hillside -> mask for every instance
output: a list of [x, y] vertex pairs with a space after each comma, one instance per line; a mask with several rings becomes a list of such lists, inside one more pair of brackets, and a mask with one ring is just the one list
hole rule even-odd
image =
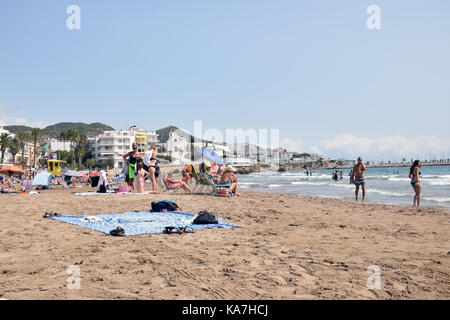
[[[43, 135], [51, 137], [58, 138], [61, 133], [62, 132], [72, 128], [77, 130], [79, 134], [84, 134], [89, 137], [98, 135], [106, 131], [115, 129], [111, 127], [102, 123], [97, 122], [89, 124], [78, 122], [61, 122], [47, 127], [42, 129]], [[22, 131], [27, 131], [31, 130], [31, 127], [21, 126], [5, 126], [4, 128], [12, 133], [16, 133]]]
[[187, 139], [189, 142], [192, 136], [186, 132], [174, 126], [169, 126], [167, 127], [156, 130], [156, 132], [159, 136], [158, 135], [159, 142], [164, 143], [168, 141], [169, 135], [171, 131], [177, 131], [178, 135], [179, 135]]
[[[183, 137], [188, 141], [190, 142], [193, 136], [186, 132], [174, 126], [170, 126], [156, 130], [156, 132], [159, 136], [158, 137], [159, 142], [164, 143], [168, 142], [169, 135], [171, 131], [176, 131], [179, 136]], [[200, 142], [201, 141], [198, 137], [194, 137], [194, 141], [196, 142]], [[204, 142], [213, 143], [210, 141], [202, 140]]]

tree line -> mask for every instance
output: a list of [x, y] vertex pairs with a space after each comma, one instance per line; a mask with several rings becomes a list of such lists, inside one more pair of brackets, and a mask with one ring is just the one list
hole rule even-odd
[[[36, 168], [38, 156], [36, 155], [41, 154], [42, 158], [40, 164], [45, 165], [46, 163], [44, 146], [46, 145], [46, 139], [43, 135], [43, 131], [39, 128], [31, 128], [31, 130], [18, 132], [13, 136], [8, 133], [1, 133], [0, 138], [1, 164], [5, 159], [5, 154], [7, 150], [11, 153], [13, 162], [15, 163], [17, 154], [21, 154], [19, 163], [26, 163], [24, 155], [27, 149], [26, 146], [28, 143], [32, 143], [33, 156], [32, 165]], [[75, 129], [71, 128], [60, 133], [59, 140], [70, 145], [70, 152], [62, 150], [56, 150], [51, 153], [56, 153], [58, 160], [66, 161], [71, 167], [80, 169], [84, 167], [92, 168], [96, 167], [103, 168], [107, 166], [113, 167], [114, 163], [113, 159], [109, 159], [105, 162], [100, 163], [96, 163], [92, 152], [88, 148], [88, 140], [87, 135], [81, 134]]]

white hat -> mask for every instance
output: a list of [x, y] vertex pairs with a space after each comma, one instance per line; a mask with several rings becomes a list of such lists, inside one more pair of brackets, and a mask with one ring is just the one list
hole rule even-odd
[[237, 170], [231, 165], [229, 165], [225, 167], [224, 171], [234, 172]]

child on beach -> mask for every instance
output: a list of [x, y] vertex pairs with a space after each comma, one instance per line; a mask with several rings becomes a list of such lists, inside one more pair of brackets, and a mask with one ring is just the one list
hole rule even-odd
[[141, 162], [138, 163], [137, 182], [137, 193], [144, 193], [144, 186], [145, 180], [149, 175], [149, 174], [143, 167], [143, 163]]

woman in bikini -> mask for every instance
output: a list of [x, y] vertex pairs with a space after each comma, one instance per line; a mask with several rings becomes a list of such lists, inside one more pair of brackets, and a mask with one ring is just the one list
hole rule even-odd
[[145, 180], [149, 175], [149, 173], [143, 169], [143, 163], [141, 162], [138, 163], [137, 182], [137, 193], [144, 193], [144, 186]]
[[136, 144], [134, 143], [133, 142], [132, 147], [133, 151], [129, 152], [123, 156], [123, 158], [126, 162], [128, 167], [127, 174], [128, 172], [128, 186], [130, 186], [132, 191], [134, 191], [134, 179], [136, 175], [137, 163], [142, 161], [142, 156], [140, 152], [138, 152], [138, 148]]
[[156, 146], [154, 145], [153, 144], [150, 148], [151, 155], [149, 167], [149, 174], [153, 189], [153, 193], [156, 193], [157, 187], [157, 183], [156, 178], [158, 177], [159, 169], [158, 171], [159, 167], [156, 164], [157, 159], [156, 158], [157, 154], [156, 153]]
[[413, 203], [413, 206], [415, 206], [419, 207], [420, 205], [421, 188], [420, 177], [421, 173], [420, 170], [421, 164], [420, 160], [415, 160], [413, 164], [410, 168], [409, 178], [411, 179], [411, 185], [413, 188], [415, 192]]

